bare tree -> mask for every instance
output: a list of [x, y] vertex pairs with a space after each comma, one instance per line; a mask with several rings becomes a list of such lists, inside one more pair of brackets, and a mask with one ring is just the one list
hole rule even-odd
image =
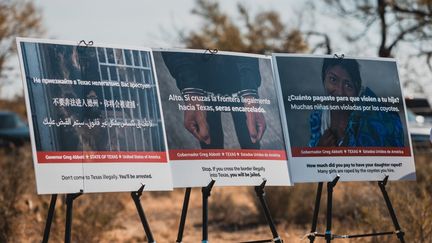
[[349, 41], [360, 41], [370, 32], [376, 29], [373, 27], [378, 27], [379, 43], [377, 43], [377, 55], [381, 57], [392, 57], [397, 46], [402, 43], [408, 43], [413, 46], [417, 51], [416, 56], [425, 56], [429, 67], [431, 67], [432, 47], [431, 43], [432, 37], [432, 0], [325, 0], [325, 3], [341, 17], [346, 19], [349, 18], [356, 20], [363, 24], [363, 30], [347, 37]]
[[190, 48], [212, 49], [216, 48], [224, 50], [254, 53], [279, 52], [306, 52], [308, 48], [303, 35], [298, 29], [288, 29], [282, 22], [278, 13], [274, 11], [263, 11], [254, 16], [250, 16], [248, 9], [242, 4], [237, 4], [240, 20], [238, 24], [229, 16], [221, 10], [217, 1], [197, 0], [196, 5], [192, 12], [202, 17], [204, 22], [199, 30], [190, 32], [182, 35], [182, 39], [186, 46]]
[[18, 36], [28, 36], [37, 33], [41, 33], [42, 29], [42, 21], [41, 12], [35, 7], [34, 3], [30, 1], [8, 0], [4, 0], [0, 2], [0, 78], [4, 80], [4, 71], [8, 68], [5, 66], [8, 59], [16, 50], [15, 38]]
[[[29, 148], [17, 149], [0, 150], [0, 177], [2, 181], [0, 188], [0, 242], [8, 242], [16, 240], [16, 235], [19, 228], [17, 226], [21, 219], [23, 214], [18, 205], [20, 201], [24, 201], [22, 197], [23, 193], [30, 190], [31, 186], [22, 182], [22, 178], [32, 178], [33, 173], [28, 165], [31, 160], [31, 153], [27, 152]], [[0, 2], [0, 88], [4, 85], [6, 65], [7, 61], [16, 50], [15, 36], [27, 36], [41, 31], [41, 18], [40, 11], [36, 8], [32, 2], [4, 0]], [[0, 108], [6, 107], [7, 109], [17, 111], [21, 114], [25, 114], [25, 107], [22, 98], [18, 98], [13, 101], [6, 101], [0, 100]]]

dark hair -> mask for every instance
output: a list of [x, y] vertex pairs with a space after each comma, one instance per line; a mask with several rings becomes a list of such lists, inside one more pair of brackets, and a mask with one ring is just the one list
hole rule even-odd
[[335, 58], [325, 58], [323, 62], [321, 77], [322, 77], [322, 81], [324, 82], [326, 73], [327, 72], [329, 68], [336, 66], [340, 66], [346, 70], [350, 76], [354, 84], [357, 94], [360, 92], [360, 87], [361, 89], [362, 82], [359, 69], [359, 65], [357, 61], [353, 59]]

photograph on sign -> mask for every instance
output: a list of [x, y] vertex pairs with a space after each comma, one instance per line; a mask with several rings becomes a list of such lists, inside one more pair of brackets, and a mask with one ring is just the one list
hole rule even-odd
[[340, 175], [342, 181], [367, 181], [382, 180], [387, 174], [390, 180], [409, 180], [415, 179], [415, 169], [410, 137], [408, 133], [404, 102], [398, 73], [397, 62], [393, 59], [365, 59], [341, 58], [330, 56], [312, 56], [281, 54], [273, 54], [275, 74], [280, 83], [279, 94], [283, 100], [282, 115], [286, 120], [285, 134], [292, 178], [293, 182], [316, 182], [332, 180], [336, 175]]
[[270, 57], [246, 54], [223, 52], [216, 53], [202, 50], [176, 50], [154, 49], [153, 51], [160, 88], [167, 138], [170, 162], [172, 169], [174, 187], [199, 187], [207, 185], [213, 178], [218, 186], [243, 185], [259, 185], [265, 178], [268, 185], [290, 185], [279, 108]]
[[170, 168], [167, 160], [166, 145], [156, 77], [154, 73], [153, 60], [150, 49], [92, 45], [92, 46], [69, 42], [28, 39], [17, 39], [21, 62], [31, 134], [38, 193], [67, 193], [80, 191], [89, 192], [135, 191], [144, 183], [146, 190], [172, 190]]

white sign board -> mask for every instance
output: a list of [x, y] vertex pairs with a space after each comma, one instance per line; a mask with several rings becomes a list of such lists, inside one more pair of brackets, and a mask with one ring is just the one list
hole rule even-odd
[[387, 174], [391, 180], [415, 179], [415, 168], [411, 143], [407, 125], [405, 106], [398, 74], [397, 64], [394, 59], [367, 59], [337, 58], [330, 56], [314, 56], [279, 54], [273, 54], [273, 60], [276, 77], [280, 84], [281, 110], [285, 110], [281, 115], [285, 120], [285, 134], [289, 159], [289, 165], [293, 182], [312, 182], [331, 181], [338, 173], [343, 181], [371, 181], [382, 180]]
[[271, 58], [266, 56], [223, 52], [213, 53], [202, 50], [160, 50], [153, 50], [161, 94], [161, 99], [165, 121], [170, 163], [172, 167], [174, 187], [204, 187], [214, 178], [216, 186], [232, 186], [259, 185], [265, 178], [268, 185], [291, 185], [287, 166], [286, 155], [275, 82], [272, 73]]
[[103, 45], [84, 46], [74, 42], [54, 41], [18, 38], [17, 42], [25, 91], [38, 194], [57, 193], [94, 192], [137, 191], [143, 183], [146, 190], [172, 190], [170, 167], [167, 158], [165, 134], [152, 53], [150, 49]]

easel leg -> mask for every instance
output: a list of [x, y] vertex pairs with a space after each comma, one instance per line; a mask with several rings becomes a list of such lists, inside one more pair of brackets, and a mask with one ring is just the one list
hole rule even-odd
[[176, 243], [181, 243], [182, 241], [184, 229], [188, 208], [191, 190], [191, 189], [189, 186], [185, 191], [185, 195], [182, 210], [181, 217], [179, 225], [178, 235], [177, 238]]
[[49, 236], [52, 222], [55, 210], [55, 207], [57, 198], [57, 194], [52, 194], [49, 208], [47, 218], [45, 227], [44, 232], [43, 240], [42, 241], [43, 243], [47, 243], [49, 239]]
[[72, 221], [73, 203], [74, 200], [81, 195], [82, 195], [82, 190], [81, 192], [72, 194], [67, 194], [66, 197], [66, 201], [67, 209], [66, 214], [65, 233], [65, 243], [70, 243], [71, 241], [71, 233]]
[[312, 225], [310, 234], [309, 234], [308, 238], [310, 241], [310, 243], [313, 243], [316, 237], [315, 235], [317, 226], [317, 223], [320, 206], [321, 196], [322, 194], [323, 182], [319, 182], [318, 185], [315, 203], [315, 207], [314, 209]]
[[211, 181], [207, 186], [202, 188], [202, 211], [203, 209], [202, 216], [202, 221], [203, 219], [202, 226], [202, 243], [207, 243], [208, 241], [208, 197], [209, 197], [213, 186], [215, 182], [215, 180], [211, 180]]
[[261, 204], [264, 211], [265, 216], [268, 224], [271, 230], [273, 238], [273, 241], [278, 243], [282, 243], [282, 241], [278, 234], [274, 223], [269, 210], [266, 202], [264, 197], [265, 195], [264, 189], [266, 182], [266, 180], [264, 180], [261, 185], [255, 187], [255, 191], [259, 199]]
[[328, 192], [327, 199], [327, 222], [326, 227], [325, 238], [327, 243], [331, 243], [332, 239], [332, 235], [331, 231], [332, 225], [332, 201], [333, 189], [336, 185], [340, 177], [339, 176], [335, 176], [337, 177], [332, 181], [327, 183], [327, 194]]
[[405, 243], [404, 236], [404, 232], [402, 231], [397, 219], [396, 215], [393, 208], [392, 204], [388, 195], [385, 187], [387, 183], [388, 179], [388, 177], [387, 175], [383, 181], [379, 181], [378, 184], [382, 193], [391, 217], [392, 219], [392, 221], [396, 230], [396, 234], [401, 243]]
[[146, 234], [148, 242], [151, 243], [155, 243], [150, 227], [147, 220], [142, 206], [140, 201], [140, 197], [142, 194], [144, 187], [144, 185], [142, 185], [139, 189], [139, 190], [135, 192], [131, 192], [131, 196], [133, 199], [139, 215]]

